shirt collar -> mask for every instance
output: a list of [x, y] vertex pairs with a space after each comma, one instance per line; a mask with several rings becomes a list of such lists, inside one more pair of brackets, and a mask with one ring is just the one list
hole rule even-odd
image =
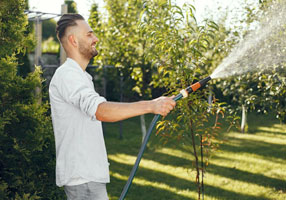
[[70, 66], [77, 69], [78, 70], [82, 72], [80, 73], [84, 73], [90, 80], [92, 80], [92, 76], [81, 68], [79, 64], [74, 60], [71, 58], [67, 58], [66, 62], [68, 62], [69, 66]]
[[73, 66], [72, 67], [77, 69], [81, 71], [81, 72], [85, 72], [84, 71], [76, 61], [71, 58], [67, 58], [66, 62], [68, 62], [69, 66]]

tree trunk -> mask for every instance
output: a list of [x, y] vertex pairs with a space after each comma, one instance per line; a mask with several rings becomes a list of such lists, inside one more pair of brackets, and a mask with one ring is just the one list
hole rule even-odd
[[200, 179], [199, 164], [198, 156], [197, 154], [195, 140], [195, 134], [193, 128], [193, 123], [191, 119], [190, 121], [190, 127], [192, 142], [193, 148], [195, 159], [195, 164], [197, 173], [196, 177], [196, 181], [198, 189], [198, 200], [200, 200], [201, 192]]
[[244, 105], [242, 105], [242, 112], [241, 127], [241, 133], [245, 133], [246, 131], [247, 120], [247, 116], [246, 109]]
[[210, 91], [208, 98], [208, 103], [210, 108], [211, 106], [213, 102], [212, 103], [213, 99], [213, 96], [211, 90]]
[[212, 107], [213, 100], [213, 96], [211, 90], [209, 90], [210, 92], [208, 96], [208, 105], [209, 103], [208, 110], [210, 111]]

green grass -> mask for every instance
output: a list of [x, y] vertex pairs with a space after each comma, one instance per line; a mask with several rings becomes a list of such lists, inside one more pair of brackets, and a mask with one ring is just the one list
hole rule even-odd
[[[282, 125], [270, 116], [256, 115], [249, 115], [249, 134], [242, 134], [237, 132], [223, 133], [222, 138], [224, 142], [220, 146], [219, 150], [214, 152], [204, 177], [205, 191], [205, 200], [220, 200], [286, 200], [286, 125]], [[180, 145], [176, 146], [170, 145], [163, 146], [159, 145], [155, 142], [151, 142], [149, 147], [145, 152], [134, 180], [125, 199], [130, 200], [178, 200], [197, 199], [197, 188], [195, 182], [195, 171], [191, 169], [193, 156], [189, 153]], [[131, 171], [141, 145], [141, 133], [139, 117], [123, 121], [123, 139], [119, 141], [119, 123], [104, 123], [105, 137], [110, 165], [111, 183], [107, 185], [109, 196], [111, 200], [118, 199]], [[156, 136], [152, 135], [149, 141], [155, 141]], [[148, 125], [152, 117], [150, 114], [147, 118]]]

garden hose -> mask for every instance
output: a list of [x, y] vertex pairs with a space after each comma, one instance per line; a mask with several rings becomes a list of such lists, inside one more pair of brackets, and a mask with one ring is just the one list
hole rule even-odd
[[[158, 114], [156, 115], [155, 115], [150, 125], [147, 133], [142, 144], [135, 163], [133, 167], [127, 182], [120, 196], [119, 200], [124, 200], [125, 197], [132, 183], [134, 177], [137, 170], [142, 157], [148, 141], [153, 130], [156, 124], [160, 117], [160, 115]], [[195, 91], [206, 84], [212, 78], [209, 76], [205, 78], [194, 84], [190, 86], [185, 89], [181, 90], [180, 93], [173, 98], [174, 101], [177, 101], [182, 98], [186, 98], [189, 94]]]

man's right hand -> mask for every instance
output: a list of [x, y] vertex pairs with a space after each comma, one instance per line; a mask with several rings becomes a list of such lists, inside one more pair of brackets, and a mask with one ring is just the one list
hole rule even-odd
[[174, 96], [170, 97], [167, 97], [163, 96], [152, 100], [151, 102], [153, 103], [152, 112], [152, 113], [157, 114], [159, 114], [163, 116], [164, 117], [172, 110], [173, 110], [176, 105], [176, 102], [173, 100]]

